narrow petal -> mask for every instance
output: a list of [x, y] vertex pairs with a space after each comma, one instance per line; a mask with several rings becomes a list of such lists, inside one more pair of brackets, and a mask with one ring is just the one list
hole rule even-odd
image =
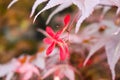
[[55, 36], [55, 34], [51, 27], [49, 26], [46, 27], [46, 32], [51, 36]]
[[62, 33], [62, 30], [60, 30], [56, 33], [55, 38], [59, 38]]
[[65, 25], [62, 30], [61, 30], [57, 33], [60, 37], [60, 33], [61, 34], [67, 29], [69, 21], [70, 21], [70, 15], [66, 15], [64, 19], [64, 23]]
[[48, 55], [52, 52], [54, 48], [56, 43], [54, 41], [48, 48], [46, 52], [47, 56]]
[[66, 56], [67, 57], [69, 58], [70, 57], [69, 52], [68, 46], [65, 41], [61, 40], [61, 41], [64, 45], [63, 44]]
[[70, 15], [69, 14], [65, 16], [64, 20], [64, 24], [67, 25], [69, 23], [70, 19]]
[[44, 37], [43, 42], [47, 44], [51, 44], [53, 41], [49, 38], [45, 38]]
[[61, 61], [65, 60], [66, 56], [66, 54], [64, 49], [61, 45], [60, 48], [60, 60], [63, 60]]

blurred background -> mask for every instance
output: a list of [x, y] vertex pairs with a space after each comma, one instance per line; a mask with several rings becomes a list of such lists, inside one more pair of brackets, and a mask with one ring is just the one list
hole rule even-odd
[[[33, 25], [32, 18], [29, 17], [34, 0], [28, 1], [30, 0], [23, 0], [19, 1], [13, 5], [10, 9], [7, 9], [8, 4], [12, 1], [10, 0], [0, 0], [0, 44], [0, 63], [4, 63], [8, 61], [14, 57], [17, 57], [21, 55], [22, 54], [33, 54], [37, 52], [37, 48], [39, 43], [40, 43], [44, 36], [39, 32], [38, 33], [37, 28], [40, 28], [45, 29], [45, 21], [46, 17], [42, 16], [42, 15], [38, 17], [35, 23]], [[38, 9], [39, 10], [42, 6], [39, 6]], [[45, 15], [47, 14], [42, 14]]]

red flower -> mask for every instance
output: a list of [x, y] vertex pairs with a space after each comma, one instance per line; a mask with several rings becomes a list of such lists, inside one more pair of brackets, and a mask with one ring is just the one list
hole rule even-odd
[[44, 39], [44, 42], [48, 44], [50, 44], [50, 45], [47, 50], [46, 53], [48, 55], [52, 52], [56, 45], [60, 46], [59, 47], [60, 53], [60, 60], [64, 60], [65, 58], [69, 56], [68, 46], [67, 45], [64, 40], [61, 39], [60, 36], [67, 28], [68, 24], [70, 20], [70, 16], [68, 14], [64, 19], [64, 23], [65, 25], [62, 30], [59, 31], [55, 33], [52, 29], [52, 28], [48, 26], [46, 27], [46, 31], [48, 35], [48, 37]]

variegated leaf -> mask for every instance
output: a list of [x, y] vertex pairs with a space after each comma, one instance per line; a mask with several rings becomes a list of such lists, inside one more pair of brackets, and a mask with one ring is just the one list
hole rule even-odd
[[85, 60], [83, 65], [86, 65], [91, 56], [95, 54], [94, 53], [104, 46], [105, 44], [105, 40], [104, 39], [100, 39], [97, 43], [96, 41], [96, 44], [91, 47], [89, 54]]
[[19, 0], [12, 0], [8, 6], [7, 8], [9, 8]]
[[[100, 2], [100, 0], [94, 0], [90, 1], [92, 0], [88, 1], [90, 0], [85, 0], [83, 4], [84, 5], [83, 8], [85, 9], [82, 9], [82, 13], [80, 17], [77, 22], [75, 30], [75, 34], [76, 33], [78, 32], [82, 22], [88, 17], [91, 15], [94, 10], [94, 9]], [[80, 8], [80, 10], [81, 10], [81, 9]]]
[[48, 0], [36, 0], [33, 5], [32, 10], [30, 16], [31, 17], [32, 17], [35, 11], [35, 10], [39, 4], [40, 4], [47, 1]]
[[12, 78], [10, 77], [13, 76], [8, 74], [14, 72], [14, 71], [20, 64], [16, 59], [12, 59], [11, 61], [5, 64], [0, 64], [0, 77], [3, 77], [7, 75], [8, 80], [10, 78]]
[[46, 22], [46, 24], [48, 24], [53, 16], [59, 12], [65, 9], [66, 8], [67, 8], [73, 4], [69, 1], [67, 2], [62, 4], [55, 9], [49, 16]]
[[116, 79], [115, 78], [115, 66], [118, 61], [120, 57], [120, 33], [116, 34], [118, 35], [114, 35], [110, 38], [109, 39], [107, 42], [105, 47], [107, 56], [108, 63], [110, 67], [110, 69], [112, 73], [112, 80]]
[[53, 0], [50, 0], [44, 8], [38, 12], [36, 16], [34, 18], [33, 22], [35, 22], [35, 21], [38, 16], [38, 15], [47, 10], [61, 4], [65, 3], [67, 0], [55, 0], [57, 1]]

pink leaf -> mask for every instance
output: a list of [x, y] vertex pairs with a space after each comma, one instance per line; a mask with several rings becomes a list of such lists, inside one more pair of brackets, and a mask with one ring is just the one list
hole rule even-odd
[[[78, 32], [82, 22], [88, 17], [90, 16], [94, 9], [99, 3], [99, 0], [85, 0], [83, 4], [85, 5], [81, 7], [83, 7], [81, 16], [80, 17], [76, 25], [75, 33], [76, 32], [77, 33]], [[79, 9], [81, 9], [80, 7]]]
[[110, 38], [109, 39], [106, 44], [106, 48], [105, 46], [107, 57], [108, 63], [110, 67], [110, 69], [112, 73], [112, 80], [116, 79], [115, 78], [115, 66], [118, 61], [120, 57], [120, 33], [116, 35], [114, 35]]
[[103, 19], [103, 16], [112, 8], [109, 6], [105, 6], [104, 8], [103, 6], [103, 10], [101, 16]]
[[53, 73], [57, 70], [61, 68], [61, 66], [55, 66], [49, 69], [50, 70], [45, 71], [45, 75], [44, 73], [43, 78], [44, 79]]
[[88, 55], [86, 59], [85, 60], [83, 65], [86, 65], [91, 56], [95, 54], [96, 50], [97, 51], [105, 45], [105, 40], [104, 39], [100, 39], [96, 44], [92, 46]]
[[54, 48], [56, 43], [54, 41], [48, 48], [46, 52], [47, 56], [48, 55], [52, 52]]
[[120, 0], [101, 0], [100, 3], [100, 4], [105, 5], [113, 6], [117, 6], [118, 8], [116, 12], [116, 14], [118, 14], [120, 10]]
[[36, 56], [36, 57], [32, 62], [32, 64], [38, 67], [38, 68], [43, 70], [44, 69], [45, 69], [46, 64], [45, 60], [45, 56], [43, 52], [44, 52], [44, 50], [41, 54], [41, 51], [39, 55], [39, 52]]
[[[0, 77], [4, 77], [5, 76], [9, 73], [12, 73], [20, 64], [16, 59], [12, 59], [12, 60], [5, 64], [0, 64]], [[9, 76], [9, 75], [8, 74], [8, 76]]]
[[100, 3], [102, 5], [111, 5], [109, 6], [113, 5], [113, 4], [112, 0], [101, 0]]

